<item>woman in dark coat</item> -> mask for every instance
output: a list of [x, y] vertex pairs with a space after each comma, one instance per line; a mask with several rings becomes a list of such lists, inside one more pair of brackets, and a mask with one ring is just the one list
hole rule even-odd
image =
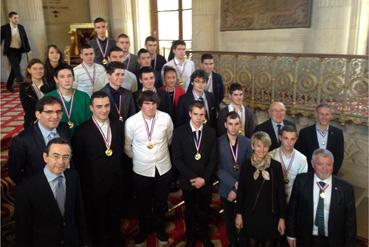
[[285, 218], [286, 204], [284, 188], [282, 168], [280, 163], [274, 160], [268, 155], [268, 151], [271, 144], [271, 139], [267, 133], [261, 131], [253, 134], [251, 138], [253, 153], [250, 160], [249, 158], [241, 167], [237, 195], [236, 217], [235, 222], [237, 228], [241, 230], [240, 235], [240, 246], [270, 246], [274, 246], [279, 236], [284, 234], [285, 228]]
[[45, 56], [45, 77], [50, 86], [56, 88], [56, 84], [54, 80], [55, 69], [60, 65], [65, 63], [62, 51], [55, 45], [51, 44], [52, 45], [48, 45], [47, 50]]

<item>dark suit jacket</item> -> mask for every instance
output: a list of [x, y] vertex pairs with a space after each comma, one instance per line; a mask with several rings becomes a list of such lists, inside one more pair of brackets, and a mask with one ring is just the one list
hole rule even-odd
[[[96, 37], [92, 39], [87, 43], [93, 47], [95, 55], [95, 63], [101, 64], [101, 65], [105, 66], [107, 65], [103, 65], [102, 62], [102, 61], [104, 58], [101, 52], [97, 43]], [[114, 39], [107, 37], [108, 41], [109, 41], [107, 51], [105, 55], [107, 59], [109, 52], [112, 47], [116, 46], [116, 43]], [[103, 46], [102, 49], [103, 52], [105, 52], [105, 46]]]
[[[123, 93], [121, 98], [121, 102], [120, 113], [123, 118], [123, 121], [126, 121], [128, 118], [136, 113], [136, 108], [132, 93], [128, 90], [123, 88], [119, 89], [123, 91]], [[110, 119], [119, 120], [119, 116], [114, 105], [115, 105], [115, 103], [112, 92], [112, 89], [109, 84], [107, 84], [100, 90], [106, 93], [109, 97], [110, 103], [111, 105], [109, 117]]]
[[[246, 119], [244, 128], [245, 130], [245, 136], [251, 138], [252, 135], [255, 127], [255, 124], [253, 112], [247, 107], [244, 107], [245, 111], [244, 110], [245, 121]], [[224, 135], [226, 132], [226, 130], [224, 126], [224, 123], [226, 116], [229, 112], [228, 106], [225, 107], [219, 111], [217, 123], [217, 132], [218, 136]]]
[[[213, 92], [215, 99], [217, 107], [219, 110], [219, 106], [222, 101], [224, 97], [224, 85], [222, 77], [220, 74], [213, 72], [212, 73], [212, 82]], [[192, 92], [193, 87], [192, 84], [190, 84], [187, 90], [188, 92]]]
[[113, 152], [113, 155], [109, 157], [105, 155], [106, 148], [104, 140], [101, 134], [91, 118], [76, 128], [72, 141], [73, 153], [75, 166], [78, 171], [81, 178], [81, 187], [85, 197], [92, 197], [106, 195], [110, 190], [112, 185], [120, 183], [122, 174], [121, 165], [123, 154], [123, 147], [124, 133], [120, 121], [114, 120], [110, 120], [110, 123], [112, 135], [111, 148]]
[[[4, 40], [4, 42], [3, 54], [7, 56], [8, 50], [10, 47], [12, 34], [11, 36], [11, 27], [9, 23], [2, 26], [1, 27], [1, 44]], [[20, 48], [22, 53], [31, 51], [27, 35], [25, 29], [22, 25], [18, 24], [18, 28], [21, 41], [21, 48]]]
[[[35, 112], [36, 110], [36, 104], [38, 100], [37, 96], [32, 86], [30, 85], [20, 84], [20, 89], [19, 94], [21, 103], [24, 110], [25, 115], [24, 116], [24, 128], [25, 128], [29, 127], [34, 125], [33, 124], [36, 120]], [[43, 86], [39, 89], [45, 94], [55, 89], [51, 86], [45, 82]]]
[[[254, 133], [258, 131], [263, 131], [267, 133], [270, 137], [272, 141], [272, 143], [269, 149], [269, 151], [279, 147], [280, 145], [279, 141], [276, 137], [272, 123], [271, 119], [268, 120], [256, 126], [254, 130]], [[291, 125], [295, 126], [296, 125], [292, 122], [288, 120], [285, 120], [283, 121], [284, 125]]]
[[[332, 190], [330, 207], [329, 211], [328, 234], [329, 242], [330, 246], [355, 246], [356, 236], [356, 216], [355, 201], [353, 187], [346, 182], [335, 176], [332, 176]], [[287, 223], [287, 236], [297, 238], [297, 242], [298, 246], [304, 244], [304, 246], [311, 246], [311, 238], [312, 234], [314, 217], [313, 212], [313, 189], [314, 173], [304, 173], [298, 175], [295, 179], [289, 204]]]
[[[316, 130], [316, 126], [315, 124], [308, 127], [301, 129], [299, 135], [295, 148], [305, 155], [307, 158], [309, 171], [312, 171], [311, 160], [313, 151], [319, 148]], [[334, 169], [333, 174], [337, 175], [340, 168], [342, 164], [344, 156], [344, 139], [343, 135], [342, 130], [333, 126], [329, 125], [328, 136], [327, 149], [333, 153], [334, 159]]]
[[179, 170], [179, 179], [180, 185], [183, 190], [192, 190], [196, 188], [190, 184], [190, 179], [197, 177], [202, 177], [205, 181], [206, 186], [211, 186], [212, 178], [216, 169], [217, 159], [217, 150], [215, 129], [204, 125], [200, 149], [201, 159], [199, 160], [195, 160], [196, 149], [190, 124], [189, 122], [173, 130], [174, 132], [172, 142], [172, 158], [174, 166]]
[[159, 54], [157, 54], [156, 57], [156, 62], [155, 64], [155, 60], [151, 60], [151, 67], [156, 71], [160, 72], [161, 75], [161, 71], [163, 67], [167, 62], [164, 56], [163, 56]]
[[[175, 120], [176, 126], [179, 126], [189, 121], [190, 119], [189, 112], [190, 108], [189, 108], [191, 103], [195, 101], [195, 99], [193, 95], [192, 90], [190, 91], [188, 90], [186, 94], [180, 97], [178, 105], [176, 115], [175, 113], [176, 118]], [[213, 94], [205, 91], [206, 98], [208, 105], [209, 111], [207, 115], [207, 125], [212, 126], [210, 127], [216, 128], [216, 124], [217, 110], [216, 102]]]
[[[174, 116], [173, 111], [173, 106], [170, 95], [168, 93], [161, 89], [156, 89], [156, 92], [157, 94], [160, 99], [160, 103], [157, 109], [159, 110], [168, 113], [171, 117], [173, 121]], [[142, 91], [142, 89], [140, 89], [133, 93], [134, 99], [135, 97], [136, 108], [139, 109], [140, 109], [138, 102], [138, 99]]]
[[[224, 198], [226, 198], [236, 182], [239, 180], [239, 170], [235, 171], [234, 167], [234, 162], [230, 148], [228, 138], [226, 134], [218, 138], [218, 149], [219, 155], [218, 153], [219, 167], [218, 171], [219, 185], [219, 195]], [[238, 136], [238, 143], [239, 147], [238, 154], [237, 164], [241, 167], [245, 160], [250, 158], [252, 153], [251, 143], [250, 139], [244, 136]]]
[[[130, 58], [125, 60], [123, 63], [125, 65], [126, 69], [133, 73], [139, 68], [139, 65], [137, 61], [137, 56], [135, 54], [131, 54], [130, 52]], [[129, 60], [129, 65], [128, 63]]]
[[[45, 164], [43, 158], [43, 153], [46, 147], [41, 131], [37, 122], [34, 125], [24, 130], [18, 135], [12, 139], [9, 151], [8, 170], [9, 176], [16, 184], [20, 184], [23, 180], [32, 176], [37, 173], [43, 169]], [[70, 141], [70, 136], [68, 128], [65, 123], [61, 122], [57, 128], [57, 131], [60, 136]]]
[[68, 169], [64, 172], [66, 182], [65, 216], [61, 214], [53, 193], [43, 171], [41, 171], [27, 181], [17, 187], [15, 206], [16, 230], [16, 246], [81, 246], [87, 244], [87, 233], [79, 180], [78, 174], [74, 170]]

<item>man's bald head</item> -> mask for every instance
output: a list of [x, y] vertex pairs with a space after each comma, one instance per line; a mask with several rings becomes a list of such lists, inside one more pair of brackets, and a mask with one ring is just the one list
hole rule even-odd
[[286, 109], [285, 105], [282, 102], [276, 101], [272, 103], [269, 108], [269, 115], [272, 120], [278, 123], [282, 123], [285, 118], [286, 114]]

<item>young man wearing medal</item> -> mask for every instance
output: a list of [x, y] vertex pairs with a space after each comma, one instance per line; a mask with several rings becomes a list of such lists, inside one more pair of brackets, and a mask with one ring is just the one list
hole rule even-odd
[[124, 33], [121, 33], [116, 39], [116, 46], [122, 49], [124, 54], [123, 60], [123, 64], [124, 64], [126, 69], [133, 73], [137, 70], [138, 66], [137, 57], [136, 55], [129, 52], [130, 44], [130, 40], [128, 35]]
[[[193, 61], [187, 59], [186, 56], [186, 45], [185, 41], [181, 40], [177, 40], [173, 42], [172, 47], [172, 51], [174, 54], [174, 58], [166, 63], [163, 67], [163, 68], [166, 66], [170, 66], [176, 69], [178, 78], [178, 85], [180, 86], [186, 91], [190, 84], [190, 79], [192, 74], [195, 70], [195, 66], [193, 62]], [[163, 71], [162, 69], [162, 73], [163, 75]]]
[[55, 70], [54, 80], [56, 81], [57, 89], [50, 92], [46, 95], [59, 98], [63, 104], [63, 114], [61, 122], [66, 122], [72, 134], [77, 126], [78, 126], [87, 120], [91, 117], [91, 113], [89, 107], [90, 98], [87, 93], [81, 91], [73, 88], [73, 84], [74, 78], [73, 70], [71, 66], [64, 64], [58, 66]]
[[[162, 76], [160, 72], [155, 70], [154, 69], [151, 64], [151, 56], [149, 52], [149, 51], [144, 48], [141, 48], [138, 52], [138, 61], [139, 65], [135, 73], [136, 76], [138, 81], [140, 81], [140, 70], [144, 67], [152, 67], [154, 72], [155, 78], [155, 83], [154, 85], [157, 89], [161, 87], [162, 85]], [[138, 88], [141, 89], [143, 85], [139, 83]]]
[[173, 163], [179, 171], [179, 176], [180, 186], [183, 192], [184, 201], [186, 205], [185, 210], [186, 236], [187, 240], [186, 247], [195, 246], [197, 240], [201, 240], [205, 247], [214, 246], [209, 239], [208, 230], [208, 222], [212, 192], [212, 180], [217, 162], [217, 149], [215, 129], [203, 124], [205, 120], [205, 107], [203, 103], [196, 101], [190, 105], [188, 113], [190, 117], [189, 121], [183, 125], [175, 129], [173, 136], [172, 149], [172, 157]]
[[76, 168], [78, 170], [81, 180], [81, 185], [85, 204], [87, 223], [89, 227], [89, 235], [91, 238], [93, 246], [122, 246], [120, 231], [122, 169], [123, 145], [123, 129], [120, 121], [109, 118], [109, 113], [111, 109], [110, 101], [108, 96], [105, 92], [99, 91], [92, 94], [90, 104], [90, 109], [92, 113], [92, 117], [84, 123], [76, 128], [75, 133], [72, 139], [73, 154]]
[[218, 176], [219, 180], [219, 193], [224, 211], [224, 218], [230, 247], [238, 246], [238, 236], [234, 221], [236, 216], [235, 209], [235, 204], [237, 197], [236, 191], [237, 193], [240, 167], [244, 162], [247, 159], [251, 157], [252, 151], [251, 143], [250, 139], [239, 134], [241, 127], [241, 120], [239, 115], [236, 111], [231, 111], [226, 116], [223, 123], [227, 133], [218, 138], [219, 162]]
[[296, 149], [303, 153], [307, 157], [309, 164], [309, 171], [311, 171], [312, 167], [310, 162], [313, 151], [318, 148], [322, 148], [331, 151], [334, 157], [334, 167], [333, 174], [337, 175], [342, 164], [344, 157], [344, 138], [342, 130], [338, 128], [331, 125], [330, 122], [332, 115], [330, 106], [326, 103], [320, 103], [316, 108], [316, 124], [307, 127], [300, 130], [299, 138], [296, 144]]
[[204, 70], [198, 69], [193, 72], [190, 79], [192, 86], [192, 90], [186, 92], [186, 94], [180, 97], [176, 113], [176, 126], [179, 126], [187, 122], [190, 118], [188, 114], [189, 110], [189, 107], [193, 101], [200, 101], [204, 103], [205, 109], [205, 123], [211, 127], [216, 128], [217, 120], [216, 121], [217, 114], [217, 110], [218, 110], [214, 96], [212, 93], [205, 91], [207, 80], [207, 75]]
[[94, 62], [95, 54], [93, 48], [89, 45], [86, 44], [81, 46], [80, 53], [80, 58], [82, 59], [82, 63], [73, 68], [74, 74], [74, 83], [73, 87], [88, 94], [91, 97], [92, 93], [98, 91], [105, 86], [108, 82], [108, 80], [105, 69], [102, 65]]
[[107, 23], [103, 18], [99, 17], [94, 20], [94, 30], [96, 34], [96, 38], [90, 40], [88, 43], [94, 49], [95, 53], [95, 63], [98, 63], [104, 66], [108, 63], [107, 56], [107, 55], [111, 48], [115, 46], [115, 40], [107, 37], [106, 35], [107, 33]]
[[331, 152], [326, 149], [319, 148], [313, 152], [311, 161], [314, 172], [299, 174], [296, 178], [293, 187], [289, 205], [287, 221], [287, 238], [290, 247], [303, 246], [356, 246], [356, 215], [355, 200], [353, 186], [335, 175], [332, 175], [334, 170], [334, 158]]
[[158, 41], [156, 37], [152, 36], [148, 36], [145, 40], [145, 47], [149, 52], [151, 56], [151, 67], [156, 71], [160, 73], [163, 67], [167, 62], [164, 56], [158, 54]]
[[130, 117], [136, 113], [136, 107], [133, 98], [132, 93], [128, 90], [122, 87], [122, 82], [124, 78], [125, 73], [128, 70], [124, 70], [124, 65], [120, 62], [110, 62], [106, 68], [109, 82], [106, 86], [100, 90], [105, 92], [109, 97], [111, 107], [110, 114], [110, 119], [118, 120], [122, 122], [126, 121]]
[[228, 89], [229, 95], [229, 99], [231, 100], [230, 104], [219, 111], [217, 126], [217, 133], [219, 136], [225, 134], [226, 132], [224, 125], [225, 118], [228, 113], [232, 111], [236, 111], [239, 114], [241, 121], [240, 135], [246, 136], [250, 139], [255, 127], [255, 122], [253, 113], [251, 109], [245, 106], [243, 102], [244, 100], [243, 87], [238, 83], [236, 82], [229, 85]]
[[299, 152], [299, 151], [293, 148], [298, 138], [297, 131], [295, 127], [290, 125], [286, 125], [281, 128], [279, 137], [281, 145], [280, 147], [273, 150], [269, 153], [273, 159], [281, 163], [283, 174], [284, 175], [285, 191], [287, 199], [287, 204], [289, 201], [293, 184], [296, 176], [301, 173], [307, 173], [308, 167], [306, 156]]
[[124, 148], [125, 152], [133, 161], [133, 179], [136, 192], [139, 220], [139, 233], [135, 238], [136, 246], [143, 246], [153, 227], [160, 246], [166, 245], [169, 237], [165, 231], [165, 214], [167, 210], [167, 201], [172, 174], [171, 169], [172, 167], [169, 152], [169, 147], [172, 138], [173, 126], [172, 120], [168, 114], [157, 109], [160, 100], [156, 93], [150, 90], [141, 92], [138, 100], [141, 110], [126, 121], [125, 126], [125, 144]]

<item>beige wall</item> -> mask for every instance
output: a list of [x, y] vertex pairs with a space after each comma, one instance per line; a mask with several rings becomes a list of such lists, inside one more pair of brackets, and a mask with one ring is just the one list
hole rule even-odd
[[313, 0], [313, 7], [311, 24], [311, 28], [272, 29], [268, 30], [236, 31], [220, 31], [220, 6], [221, 0], [198, 0], [193, 2], [193, 50], [210, 50], [231, 51], [254, 52], [280, 52], [303, 53], [323, 53], [346, 54], [365, 54], [368, 35], [368, 16], [369, 8], [367, 0]]

